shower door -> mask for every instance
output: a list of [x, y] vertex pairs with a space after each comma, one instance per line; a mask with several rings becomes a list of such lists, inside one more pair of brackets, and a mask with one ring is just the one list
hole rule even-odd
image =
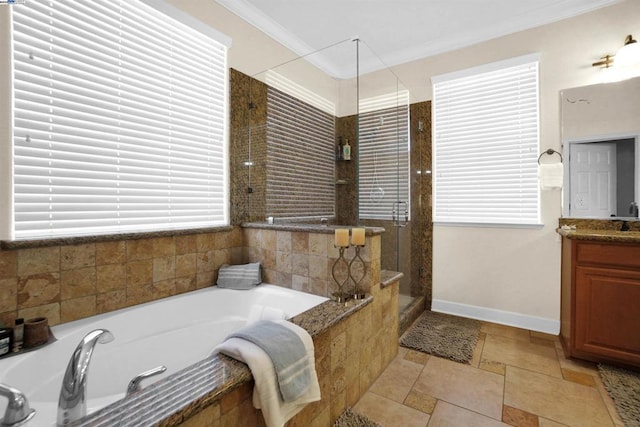
[[396, 91], [384, 97], [380, 96], [361, 99], [358, 123], [360, 156], [359, 157], [359, 220], [362, 225], [381, 227], [386, 230], [381, 236], [381, 269], [405, 273], [400, 284], [400, 294], [411, 295], [412, 260], [411, 253], [411, 238], [414, 219], [411, 215], [409, 119], [408, 91]]

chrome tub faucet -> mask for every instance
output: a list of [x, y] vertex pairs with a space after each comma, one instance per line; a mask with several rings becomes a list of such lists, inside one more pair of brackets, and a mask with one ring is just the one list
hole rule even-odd
[[85, 416], [86, 414], [86, 397], [87, 377], [89, 365], [94, 347], [98, 343], [104, 344], [113, 341], [114, 337], [108, 330], [102, 329], [97, 329], [86, 335], [80, 342], [74, 351], [68, 364], [66, 371], [64, 375], [59, 398], [57, 418], [57, 426], [64, 426]]
[[30, 420], [35, 414], [35, 410], [31, 409], [29, 406], [26, 396], [18, 390], [0, 382], [0, 395], [8, 398], [8, 403], [0, 426], [5, 427], [16, 427], [22, 425]]

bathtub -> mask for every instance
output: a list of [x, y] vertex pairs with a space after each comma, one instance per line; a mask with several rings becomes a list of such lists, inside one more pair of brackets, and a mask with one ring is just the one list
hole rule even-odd
[[[87, 384], [87, 410], [89, 414], [124, 397], [128, 383], [135, 375], [161, 365], [168, 367], [166, 372], [142, 382], [143, 388], [207, 357], [213, 348], [229, 334], [246, 323], [251, 306], [257, 304], [281, 309], [290, 318], [324, 302], [327, 298], [263, 283], [251, 290], [243, 291], [212, 287], [52, 327], [57, 341], [32, 352], [0, 359], [0, 382], [18, 389], [26, 395], [30, 405], [37, 413], [28, 426], [52, 426], [56, 425], [57, 405], [63, 375], [71, 355], [80, 340], [89, 332], [98, 328], [111, 330], [115, 338], [111, 343], [96, 345], [90, 365]], [[0, 397], [0, 419], [4, 413], [7, 400]]]

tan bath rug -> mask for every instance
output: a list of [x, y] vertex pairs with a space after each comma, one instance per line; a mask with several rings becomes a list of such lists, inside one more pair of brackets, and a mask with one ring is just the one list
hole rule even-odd
[[366, 417], [355, 412], [351, 408], [347, 408], [340, 416], [335, 422], [333, 427], [381, 427], [380, 425], [372, 421]]
[[440, 357], [445, 358], [461, 363], [469, 364], [473, 356], [473, 352], [480, 335], [480, 322], [476, 320], [429, 311], [425, 311], [401, 337], [400, 342], [402, 346]]
[[608, 393], [614, 402], [618, 414], [625, 424], [626, 427], [640, 427], [640, 372], [633, 371], [626, 369], [604, 364], [598, 364], [598, 370], [601, 378]]

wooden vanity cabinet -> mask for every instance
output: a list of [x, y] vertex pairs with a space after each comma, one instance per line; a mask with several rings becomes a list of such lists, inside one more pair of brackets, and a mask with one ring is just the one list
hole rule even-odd
[[563, 237], [562, 244], [561, 339], [566, 356], [600, 362], [616, 362], [640, 367], [640, 243], [628, 243], [576, 240]]

